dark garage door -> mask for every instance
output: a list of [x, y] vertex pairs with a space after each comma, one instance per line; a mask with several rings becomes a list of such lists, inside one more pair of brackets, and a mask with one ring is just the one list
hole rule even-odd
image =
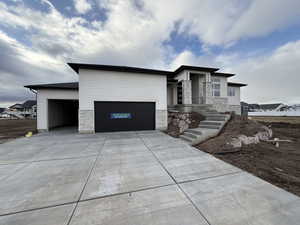
[[155, 130], [155, 102], [95, 102], [95, 132], [125, 131], [150, 130]]

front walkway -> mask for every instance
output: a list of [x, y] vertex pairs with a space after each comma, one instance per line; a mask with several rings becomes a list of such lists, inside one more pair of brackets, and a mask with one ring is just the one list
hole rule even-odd
[[300, 198], [196, 149], [183, 142], [156, 131], [111, 133], [106, 133], [91, 135], [83, 135], [62, 131], [40, 134], [28, 139], [24, 138], [0, 145], [0, 225], [68, 225], [84, 225], [88, 224], [99, 225], [148, 225], [152, 224], [175, 225], [269, 225], [298, 224], [300, 220]]

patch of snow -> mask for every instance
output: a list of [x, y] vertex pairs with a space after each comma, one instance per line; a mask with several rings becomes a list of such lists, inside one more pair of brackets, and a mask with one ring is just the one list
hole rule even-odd
[[249, 112], [248, 115], [251, 116], [300, 116], [300, 110], [290, 110], [286, 111], [271, 111], [255, 112]]

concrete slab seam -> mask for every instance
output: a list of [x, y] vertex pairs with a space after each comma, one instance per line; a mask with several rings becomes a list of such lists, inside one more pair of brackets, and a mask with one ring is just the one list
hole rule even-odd
[[190, 202], [193, 206], [204, 219], [207, 223], [208, 225], [212, 225], [211, 224], [208, 220], [196, 205], [183, 190], [177, 182], [176, 180], [165, 167], [155, 154], [147, 145], [144, 141], [143, 138], [142, 138], [138, 135], [148, 150], [152, 153], [154, 157], [166, 172], [173, 180], [177, 186], [185, 196]]
[[56, 207], [68, 205], [73, 204], [78, 202], [76, 201], [70, 201], [72, 202], [67, 202], [59, 204], [52, 205], [41, 207], [29, 209], [18, 211], [2, 214], [1, 213], [0, 217], [6, 216], [13, 215], [21, 213], [30, 212], [38, 210], [46, 209], [50, 208], [54, 208]]
[[244, 172], [244, 171], [241, 170], [241, 171], [232, 172], [224, 174], [212, 176], [208, 177], [195, 179], [183, 181], [178, 182], [178, 184], [182, 184], [196, 181], [211, 179], [225, 176], [232, 175]]
[[67, 225], [69, 225], [70, 224], [73, 217], [78, 206], [78, 202], [79, 203], [85, 189], [91, 175], [93, 171], [98, 160], [98, 159], [103, 151], [103, 148], [106, 141], [106, 138], [105, 138], [102, 144], [101, 149], [98, 153], [96, 158], [88, 175], [86, 181], [80, 194], [75, 206], [67, 223]]
[[0, 166], [5, 165], [13, 165], [25, 163], [36, 163], [38, 162], [53, 161], [66, 160], [73, 159], [88, 158], [93, 156], [97, 156], [97, 154], [90, 154], [92, 155], [88, 155], [73, 157], [59, 158], [49, 159], [45, 159], [30, 161], [26, 161], [14, 162], [5, 164], [1, 164], [0, 162]]
[[145, 188], [139, 189], [132, 191], [123, 192], [112, 194], [96, 197], [89, 198], [81, 200], [78, 202], [83, 202], [95, 200], [100, 199], [112, 197], [117, 196], [128, 194], [141, 192], [144, 191], [156, 189], [170, 186], [174, 186], [177, 184], [167, 184], [165, 185], [156, 186]]

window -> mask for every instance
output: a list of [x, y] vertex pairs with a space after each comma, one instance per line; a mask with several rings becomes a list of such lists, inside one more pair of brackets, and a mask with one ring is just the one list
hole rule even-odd
[[220, 83], [220, 78], [212, 78], [212, 96], [219, 97], [220, 95], [221, 84]]
[[228, 96], [235, 96], [235, 88], [233, 87], [229, 87], [228, 85]]

